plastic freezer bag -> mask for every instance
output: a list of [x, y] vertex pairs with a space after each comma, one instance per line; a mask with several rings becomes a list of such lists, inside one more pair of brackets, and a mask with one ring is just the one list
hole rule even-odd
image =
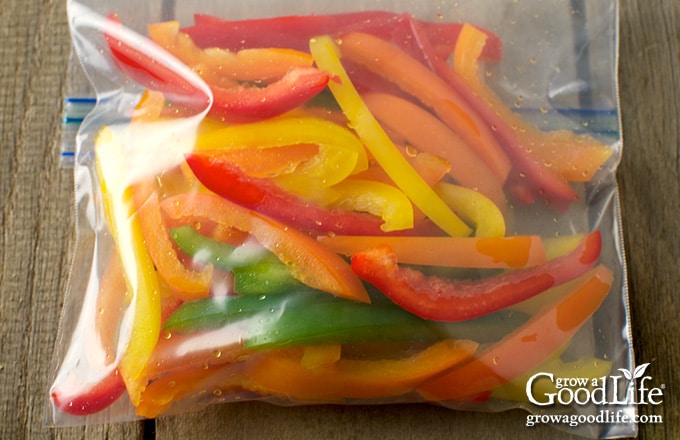
[[[78, 130], [74, 160], [78, 244], [55, 353], [55, 374], [49, 398], [52, 424], [65, 425], [127, 420], [193, 410], [215, 402], [261, 399], [280, 404], [421, 402], [474, 411], [528, 410], [527, 424], [548, 422], [588, 437], [624, 437], [635, 433], [634, 381], [617, 380], [616, 371], [633, 369], [615, 170], [622, 153], [615, 71], [617, 59], [617, 4], [613, 2], [480, 1], [450, 2], [345, 2], [227, 4], [223, 2], [68, 2], [74, 48], [98, 99]], [[604, 413], [629, 416], [628, 423], [595, 417]]]

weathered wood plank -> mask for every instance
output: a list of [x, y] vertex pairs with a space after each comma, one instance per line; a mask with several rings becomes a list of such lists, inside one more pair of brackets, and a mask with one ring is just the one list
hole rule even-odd
[[0, 344], [0, 439], [142, 438], [141, 424], [132, 424], [85, 428], [71, 428], [53, 432], [45, 426], [46, 399], [51, 368], [51, 358], [73, 246], [73, 181], [70, 170], [59, 169], [57, 151], [60, 129], [60, 113], [69, 47], [69, 39], [64, 2], [11, 0], [2, 2], [0, 17], [1, 48], [0, 94], [2, 137], [0, 143], [0, 189], [2, 234], [0, 238], [0, 325], [2, 329]]
[[680, 387], [678, 369], [680, 358], [677, 336], [680, 332], [680, 304], [677, 300], [680, 272], [678, 265], [680, 258], [680, 92], [677, 87], [680, 83], [680, 1], [653, 2], [632, 0], [622, 2], [620, 82], [624, 133], [624, 153], [619, 175], [624, 214], [624, 226], [632, 303], [633, 331], [638, 363], [652, 362], [650, 369], [656, 383], [666, 385], [663, 407], [640, 406], [641, 414], [663, 414], [665, 423], [641, 425], [641, 439], [680, 438]]

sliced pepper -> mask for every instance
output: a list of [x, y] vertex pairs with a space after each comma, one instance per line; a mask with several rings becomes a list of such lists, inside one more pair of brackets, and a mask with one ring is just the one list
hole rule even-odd
[[521, 236], [486, 238], [456, 237], [389, 237], [337, 236], [319, 237], [319, 241], [334, 251], [348, 256], [365, 250], [383, 245], [389, 246], [399, 263], [419, 265], [472, 268], [514, 268], [529, 267], [544, 263], [546, 258], [541, 238], [537, 236]]
[[472, 341], [446, 340], [431, 345], [418, 353], [407, 358], [392, 360], [341, 360], [328, 367], [309, 369], [302, 365], [303, 353], [299, 350], [266, 353], [249, 360], [244, 373], [249, 379], [245, 385], [252, 387], [252, 391], [270, 395], [279, 395], [294, 400], [304, 401], [348, 399], [369, 399], [389, 397], [407, 393], [427, 379], [472, 357], [477, 348], [478, 344]]
[[404, 158], [372, 115], [351, 82], [339, 58], [337, 46], [329, 36], [313, 38], [310, 42], [310, 48], [316, 62], [319, 67], [331, 73], [340, 80], [328, 83], [331, 91], [348, 118], [351, 124], [375, 159], [400, 189], [410, 198], [412, 202], [436, 224], [446, 232], [455, 236], [467, 235], [471, 232], [467, 225], [458, 218]]
[[112, 368], [108, 374], [99, 381], [89, 386], [85, 385], [82, 380], [74, 377], [69, 378], [51, 391], [51, 398], [56, 408], [65, 413], [78, 416], [83, 416], [96, 413], [106, 408], [112, 404], [122, 396], [126, 389], [125, 383], [117, 368]]
[[613, 280], [613, 273], [604, 266], [599, 265], [581, 278], [572, 290], [566, 295], [544, 309], [519, 328], [482, 352], [475, 359], [421, 385], [419, 392], [428, 400], [440, 401], [473, 398], [482, 393], [487, 392], [537, 367], [571, 338], [601, 305], [608, 293]]
[[501, 237], [505, 235], [506, 228], [505, 219], [500, 208], [489, 199], [479, 192], [472, 189], [444, 182], [440, 182], [433, 186], [434, 191], [462, 218], [469, 224], [474, 225], [474, 235], [477, 237]]
[[[284, 47], [304, 51], [308, 50], [308, 43], [311, 38], [323, 34], [337, 36], [341, 33], [351, 31], [364, 31], [388, 40], [392, 36], [394, 29], [406, 14], [400, 15], [385, 11], [375, 11], [346, 12], [342, 14], [318, 14], [303, 16], [285, 16], [244, 20], [227, 20], [204, 14], [194, 14], [195, 25], [182, 28], [200, 47], [207, 48], [218, 47], [233, 50], [240, 50], [244, 48], [271, 47]], [[434, 22], [418, 21], [443, 58], [447, 57], [452, 51], [461, 28], [461, 23], [440, 21]], [[483, 58], [498, 61], [502, 56], [502, 42], [497, 36], [486, 30], [490, 43], [485, 48]]]
[[283, 262], [288, 265], [293, 276], [305, 284], [337, 296], [364, 302], [370, 301], [366, 291], [359, 279], [355, 276], [346, 262], [308, 236], [281, 223], [216, 196], [208, 194], [185, 194], [165, 199], [162, 203], [162, 208], [170, 218], [184, 220], [186, 224], [207, 222], [222, 225], [227, 228], [235, 228], [249, 233], [263, 246], [271, 251]]
[[534, 267], [516, 270], [498, 276], [471, 281], [455, 281], [433, 276], [426, 276], [419, 270], [398, 266], [396, 257], [388, 246], [382, 246], [352, 255], [352, 269], [363, 279], [372, 284], [401, 307], [423, 318], [441, 321], [458, 321], [475, 318], [525, 300], [550, 288], [578, 277], [593, 267], [599, 258], [601, 247], [601, 237], [599, 231], [594, 231], [586, 236], [575, 250], [568, 254]]
[[241, 50], [236, 52], [217, 48], [202, 49], [195, 45], [191, 37], [185, 33], [180, 31], [180, 23], [176, 21], [169, 21], [147, 25], [150, 39], [166, 50], [195, 71], [210, 84], [219, 85], [221, 81], [257, 81], [268, 82], [279, 79], [293, 68], [311, 67], [313, 60], [310, 54], [290, 49], [274, 48], [258, 48]]

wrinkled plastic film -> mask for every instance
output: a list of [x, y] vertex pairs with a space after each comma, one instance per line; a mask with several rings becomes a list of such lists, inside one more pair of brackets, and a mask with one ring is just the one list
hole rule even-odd
[[[64, 164], [73, 159], [79, 239], [57, 344], [49, 420], [56, 425], [86, 424], [181, 413], [215, 403], [257, 399], [282, 405], [427, 402], [455, 409], [491, 412], [521, 408], [534, 415], [592, 416], [609, 407], [590, 404], [540, 406], [529, 401], [523, 385], [532, 373], [579, 374], [600, 378], [634, 366], [616, 174], [622, 150], [616, 77], [618, 17], [617, 2], [518, 3], [491, 1], [436, 4], [418, 2], [243, 5], [214, 2], [125, 4], [70, 1], [69, 14], [75, 50], [89, 83], [74, 83], [65, 102]], [[270, 51], [268, 57], [285, 57], [305, 77], [284, 77], [298, 93], [284, 100], [273, 93], [255, 104], [241, 97], [289, 73], [252, 73], [239, 64], [236, 83], [212, 62], [219, 53], [195, 49], [177, 53], [198, 60], [191, 66], [147, 39], [173, 36], [171, 27], [146, 28], [175, 18], [192, 39], [212, 41], [200, 28], [220, 25], [215, 16], [243, 22], [242, 50], [249, 44], [246, 21], [349, 13], [366, 14], [341, 26], [331, 38], [306, 41], [300, 52]], [[359, 58], [361, 45], [383, 44], [349, 32], [358, 28], [410, 53], [433, 72], [442, 65], [427, 59], [438, 52], [451, 69], [456, 55], [455, 39], [437, 33], [449, 23], [467, 23], [489, 32], [486, 42], [499, 41], [503, 52], [481, 55], [479, 81], [488, 91], [462, 92], [468, 103], [487, 92], [498, 97], [494, 110], [447, 119], [448, 112], [388, 75], [381, 77]], [[466, 173], [444, 149], [423, 151], [412, 133], [390, 124], [391, 105], [401, 105], [428, 120], [450, 123], [463, 130], [478, 117], [509, 124], [510, 130], [488, 123], [488, 136], [502, 143], [519, 133], [525, 151], [513, 154], [501, 197], [484, 178], [465, 189]], [[385, 264], [391, 251], [409, 282], [426, 275], [425, 292], [442, 281], [477, 286], [489, 297], [505, 290], [491, 280], [499, 279], [523, 285], [546, 276], [561, 284], [527, 300], [496, 307], [464, 303], [463, 311], [453, 312], [397, 297]], [[635, 434], [631, 423], [583, 423], [576, 427], [555, 425], [587, 437], [613, 438]], [[573, 138], [576, 152], [596, 151], [607, 156], [592, 170], [583, 160], [545, 149], [546, 138], [558, 145]], [[587, 315], [561, 300], [592, 292], [603, 300]], [[546, 354], [539, 343], [531, 369], [515, 353], [533, 338], [552, 347]], [[469, 395], [445, 390], [459, 381], [490, 380], [497, 385], [472, 387]], [[364, 100], [386, 132], [381, 138], [357, 108]], [[547, 183], [536, 175], [562, 174], [569, 186]], [[398, 160], [385, 146], [392, 142], [403, 148]], [[240, 102], [226, 104], [232, 91], [241, 91]], [[616, 407], [632, 417], [636, 406], [626, 404]], [[525, 178], [543, 182], [532, 194]], [[77, 127], [74, 149], [65, 146]], [[354, 81], [358, 95], [345, 87]]]

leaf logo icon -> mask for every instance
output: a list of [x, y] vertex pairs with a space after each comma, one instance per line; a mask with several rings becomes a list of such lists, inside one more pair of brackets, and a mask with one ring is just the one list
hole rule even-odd
[[650, 363], [644, 363], [635, 368], [634, 372], [632, 376], [632, 379], [636, 379], [642, 377]]

